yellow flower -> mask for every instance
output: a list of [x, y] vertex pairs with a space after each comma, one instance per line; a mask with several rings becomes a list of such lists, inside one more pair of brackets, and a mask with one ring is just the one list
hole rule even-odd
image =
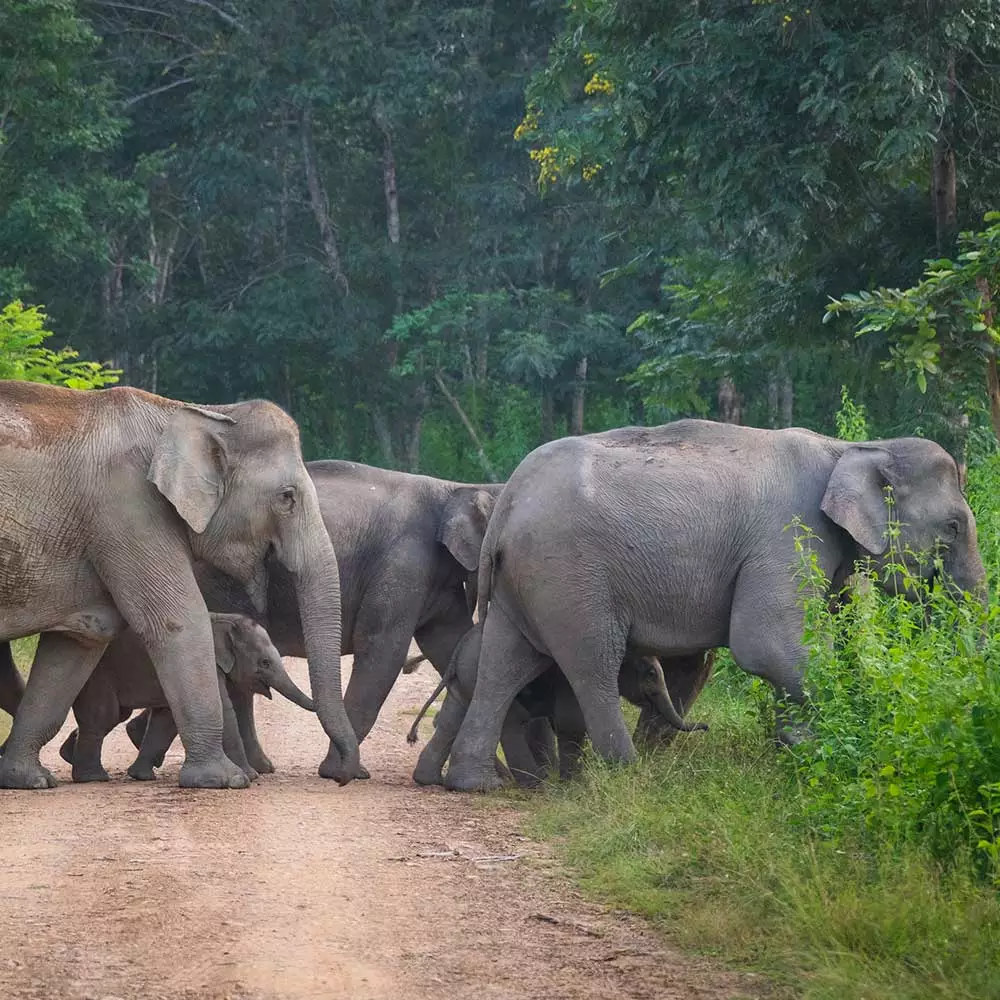
[[585, 65], [588, 66], [592, 65], [597, 59], [597, 55], [591, 52], [587, 52], [583, 54], [582, 58]]
[[602, 169], [602, 164], [594, 164], [592, 165], [585, 165], [582, 170], [582, 176], [584, 181], [592, 181]]
[[520, 140], [537, 130], [539, 123], [540, 113], [538, 108], [533, 105], [529, 105], [522, 120], [514, 131], [513, 135], [516, 140]]
[[599, 93], [609, 94], [613, 94], [615, 90], [615, 85], [607, 76], [603, 76], [599, 72], [595, 72], [591, 78], [585, 85], [584, 90], [586, 94], [591, 95]]

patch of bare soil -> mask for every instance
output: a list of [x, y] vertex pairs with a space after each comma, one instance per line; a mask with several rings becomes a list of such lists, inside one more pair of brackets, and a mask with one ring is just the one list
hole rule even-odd
[[[123, 773], [135, 754], [121, 727], [104, 744], [111, 784], [74, 786], [57, 750], [72, 721], [42, 754], [63, 784], [51, 792], [0, 792], [0, 997], [36, 1000], [411, 1000], [473, 1000], [639, 998], [654, 1000], [708, 1000], [762, 996], [766, 985], [667, 949], [638, 921], [583, 903], [545, 848], [520, 834], [518, 812], [473, 797], [414, 787], [410, 777], [420, 748], [407, 746], [403, 734], [437, 678], [426, 668], [399, 680], [373, 733], [363, 746], [363, 759], [374, 777], [342, 789], [315, 774], [327, 742], [316, 719], [281, 699], [258, 703], [261, 740], [279, 770], [243, 792], [189, 791], [176, 786], [181, 746], [173, 748], [158, 783], [134, 783]], [[303, 661], [288, 661], [298, 683], [307, 684]]]

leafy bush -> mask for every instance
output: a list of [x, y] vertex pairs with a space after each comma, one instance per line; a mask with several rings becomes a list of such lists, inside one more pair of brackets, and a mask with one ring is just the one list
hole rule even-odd
[[952, 597], [943, 582], [914, 578], [900, 556], [882, 572], [899, 572], [911, 596], [889, 595], [878, 587], [877, 573], [869, 567], [858, 574], [835, 614], [824, 595], [827, 586], [808, 549], [808, 535], [799, 534], [804, 559], [803, 585], [811, 590], [806, 600], [807, 688], [816, 711], [810, 720], [816, 738], [798, 747], [792, 757], [804, 787], [802, 820], [822, 835], [837, 838], [851, 836], [881, 848], [909, 845], [926, 848], [934, 858], [949, 863], [965, 860], [978, 849], [978, 867], [1000, 880], [995, 849], [1000, 825], [1000, 714], [1000, 676], [996, 675], [1000, 638], [994, 626], [997, 610], [986, 611], [975, 596]]
[[40, 307], [25, 307], [21, 301], [15, 301], [0, 310], [0, 378], [62, 385], [76, 389], [100, 388], [117, 382], [120, 371], [112, 370], [100, 363], [76, 360], [79, 353], [67, 347], [56, 352], [40, 345], [53, 334], [44, 328], [45, 315]]

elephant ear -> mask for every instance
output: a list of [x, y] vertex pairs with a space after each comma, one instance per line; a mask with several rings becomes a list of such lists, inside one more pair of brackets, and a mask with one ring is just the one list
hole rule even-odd
[[231, 674], [235, 666], [236, 660], [235, 642], [233, 632], [237, 620], [235, 616], [214, 613], [210, 616], [212, 627], [216, 665], [227, 676]]
[[176, 409], [157, 441], [147, 478], [170, 503], [195, 533], [202, 533], [210, 522], [222, 499], [226, 459], [225, 443], [221, 433], [223, 425], [236, 423], [231, 417], [186, 403]]
[[495, 500], [488, 492], [473, 488], [457, 489], [446, 505], [438, 539], [466, 571], [473, 572], [478, 568], [481, 548], [487, 525]]
[[862, 548], [874, 555], [882, 555], [888, 547], [887, 533], [889, 524], [889, 513], [884, 494], [885, 487], [891, 485], [892, 457], [887, 451], [876, 447], [855, 446], [847, 449], [836, 464], [829, 480], [821, 505], [822, 512], [851, 535]]

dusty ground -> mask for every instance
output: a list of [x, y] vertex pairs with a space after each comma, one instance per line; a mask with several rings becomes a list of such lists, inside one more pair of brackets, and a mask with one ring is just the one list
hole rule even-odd
[[[463, 1000], [642, 998], [700, 1000], [760, 996], [765, 986], [664, 949], [639, 922], [583, 903], [544, 848], [521, 835], [517, 813], [469, 796], [416, 788], [409, 779], [420, 747], [408, 747], [403, 735], [435, 679], [426, 667], [398, 683], [362, 755], [374, 778], [342, 788], [315, 775], [326, 741], [317, 721], [283, 700], [258, 700], [261, 740], [279, 770], [243, 792], [183, 791], [176, 786], [180, 744], [170, 753], [160, 781], [143, 785], [122, 777], [134, 754], [122, 728], [107, 739], [104, 761], [114, 780], [106, 785], [63, 785], [51, 792], [0, 792], [0, 997], [39, 1000], [342, 1000]], [[70, 782], [69, 768], [57, 756], [61, 735], [42, 754], [61, 781]], [[300, 683], [306, 684], [303, 661], [288, 661]]]

